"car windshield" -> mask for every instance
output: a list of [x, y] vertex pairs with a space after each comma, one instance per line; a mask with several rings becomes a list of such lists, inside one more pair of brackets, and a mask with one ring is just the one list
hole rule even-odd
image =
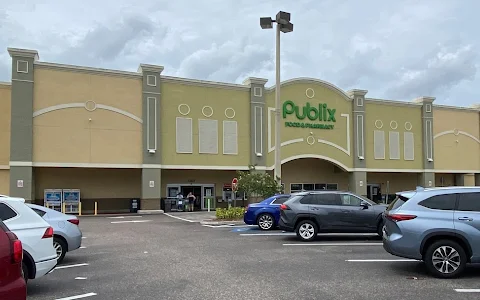
[[365, 197], [360, 195], [355, 195], [360, 198], [364, 201], [369, 203], [369, 204], [373, 205], [378, 204], [373, 201]]

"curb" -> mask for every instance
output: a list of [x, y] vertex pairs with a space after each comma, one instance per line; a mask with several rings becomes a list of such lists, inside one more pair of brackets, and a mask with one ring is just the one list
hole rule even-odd
[[92, 214], [80, 215], [82, 216], [74, 215], [81, 218], [86, 217], [111, 217], [130, 216], [147, 215], [151, 215], [164, 214], [164, 210], [139, 210], [138, 213], [112, 213], [98, 214], [96, 215]]
[[200, 224], [203, 225], [233, 225], [246, 224], [242, 221], [201, 221]]

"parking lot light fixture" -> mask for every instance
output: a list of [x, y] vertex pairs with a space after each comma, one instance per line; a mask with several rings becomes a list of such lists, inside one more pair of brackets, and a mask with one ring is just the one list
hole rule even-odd
[[276, 30], [276, 61], [275, 65], [276, 73], [275, 96], [275, 157], [274, 176], [278, 183], [281, 184], [281, 130], [280, 126], [281, 122], [280, 116], [281, 118], [280, 87], [280, 32], [288, 33], [293, 31], [293, 24], [290, 22], [291, 18], [291, 13], [281, 11], [277, 13], [275, 20], [269, 17], [264, 17], [260, 18], [260, 25], [262, 29], [269, 29], [273, 28], [273, 22], [277, 23]]

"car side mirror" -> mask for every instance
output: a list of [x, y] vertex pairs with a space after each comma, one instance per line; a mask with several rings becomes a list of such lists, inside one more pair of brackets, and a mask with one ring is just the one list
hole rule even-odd
[[361, 201], [360, 206], [364, 208], [362, 209], [368, 209], [369, 205], [366, 201]]

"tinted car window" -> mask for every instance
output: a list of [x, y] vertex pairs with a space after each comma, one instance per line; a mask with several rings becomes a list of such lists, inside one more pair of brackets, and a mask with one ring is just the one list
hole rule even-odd
[[480, 193], [461, 193], [463, 194], [459, 194], [458, 210], [461, 211], [473, 211], [480, 212]]
[[433, 196], [427, 199], [420, 202], [419, 205], [432, 209], [445, 210], [454, 210], [455, 206], [456, 199], [456, 195], [454, 194], [446, 194], [444, 195], [439, 195]]
[[323, 194], [319, 194], [315, 195], [316, 197], [316, 201], [318, 205], [342, 205], [342, 202], [339, 195], [337, 194], [321, 193]]
[[397, 195], [397, 196], [390, 204], [387, 208], [388, 212], [390, 210], [394, 210], [400, 207], [406, 202], [408, 201], [408, 198], [405, 197], [400, 195]]
[[31, 208], [32, 210], [42, 217], [47, 213], [38, 209], [32, 208]]
[[312, 195], [305, 195], [300, 201], [301, 204], [306, 204], [311, 205], [316, 204], [315, 201], [315, 197]]
[[362, 201], [360, 198], [347, 194], [343, 194], [340, 196], [342, 201], [342, 205], [351, 206], [360, 206], [360, 205]]
[[1, 220], [5, 221], [14, 217], [17, 216], [16, 212], [10, 208], [10, 207], [3, 203], [0, 203], [0, 220]]
[[282, 204], [288, 199], [290, 198], [288, 197], [280, 197], [276, 199], [271, 203], [274, 204]]

